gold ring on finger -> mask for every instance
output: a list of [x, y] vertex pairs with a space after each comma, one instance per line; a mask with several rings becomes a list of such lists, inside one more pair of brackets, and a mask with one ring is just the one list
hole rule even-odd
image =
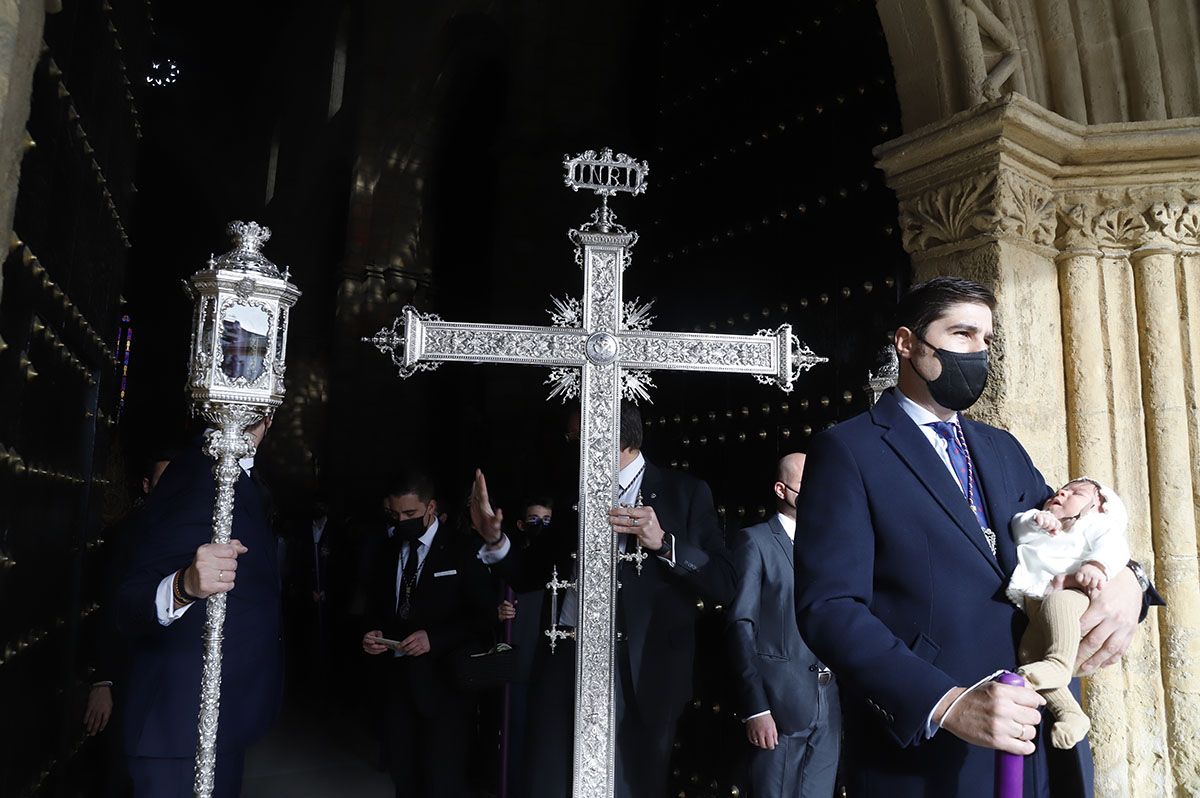
[[225, 571], [221, 570], [218, 575], [218, 582], [222, 582], [224, 581], [223, 576], [224, 572]]

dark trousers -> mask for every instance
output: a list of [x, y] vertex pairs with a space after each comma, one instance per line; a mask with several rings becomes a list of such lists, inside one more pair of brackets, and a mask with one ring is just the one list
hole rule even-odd
[[576, 644], [574, 640], [559, 641], [553, 655], [543, 643], [535, 659], [529, 691], [527, 738], [523, 744], [525, 755], [517, 782], [516, 798], [564, 798], [571, 795], [573, 759], [575, 671]]
[[[135, 798], [194, 798], [194, 757], [172, 758], [128, 757], [129, 771]], [[239, 798], [241, 791], [244, 761], [244, 752], [220, 751], [217, 756], [217, 765], [215, 775], [214, 798]]]
[[386, 711], [390, 770], [398, 798], [464, 798], [469, 794], [468, 779], [468, 756], [470, 752], [471, 726], [470, 706], [463, 696], [452, 702], [439, 702], [432, 712], [423, 712], [415, 701], [406, 663], [400, 658], [389, 664]]
[[670, 755], [676, 731], [676, 725], [681, 707], [676, 710], [661, 728], [652, 728], [645, 722], [633, 691], [627, 653], [621, 645], [616, 653], [618, 666], [614, 681], [617, 726], [616, 747], [616, 798], [666, 798]]
[[841, 730], [841, 714], [836, 682], [825, 685], [818, 685], [817, 709], [813, 722], [808, 728], [789, 734], [780, 733], [776, 748], [771, 750], [753, 747], [749, 759], [749, 798], [830, 798], [834, 793], [839, 757]]
[[[531, 681], [526, 763], [523, 769], [528, 789], [520, 798], [569, 798], [571, 793], [574, 752], [575, 641], [559, 641], [556, 653], [540, 652]], [[670, 755], [675, 735], [675, 721], [669, 721], [664, 728], [649, 728], [638, 709], [628, 668], [628, 655], [621, 643], [617, 651], [617, 670], [614, 681], [617, 725], [615, 791], [617, 798], [662, 798], [666, 796]]]

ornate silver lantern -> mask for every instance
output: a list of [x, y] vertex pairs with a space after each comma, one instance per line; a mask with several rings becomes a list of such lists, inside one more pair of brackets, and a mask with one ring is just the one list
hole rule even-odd
[[[285, 358], [289, 311], [301, 295], [286, 269], [281, 272], [260, 250], [270, 236], [269, 229], [254, 222], [231, 222], [227, 228], [235, 248], [218, 258], [210, 258], [205, 267], [184, 283], [195, 304], [188, 385], [194, 409], [213, 426], [205, 442], [205, 452], [214, 458], [217, 492], [214, 504], [212, 542], [224, 544], [230, 541], [235, 486], [239, 473], [239, 460], [254, 453], [254, 440], [245, 432], [281, 404], [284, 393]], [[203, 798], [212, 796], [216, 761], [215, 752], [221, 682], [221, 647], [227, 595], [221, 592], [207, 599], [194, 795]]]

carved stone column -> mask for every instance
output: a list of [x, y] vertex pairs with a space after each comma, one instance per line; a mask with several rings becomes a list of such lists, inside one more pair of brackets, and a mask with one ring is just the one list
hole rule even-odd
[[[1138, 560], [1153, 561], [1142, 384], [1133, 273], [1128, 256], [1149, 229], [1125, 192], [1109, 195], [1089, 192], [1059, 196], [1059, 262], [1064, 324], [1064, 369], [1067, 392], [1069, 453], [1072, 474], [1087, 474], [1116, 487], [1135, 519], [1129, 531], [1131, 547]], [[1120, 669], [1109, 668], [1085, 683], [1085, 703], [1096, 719], [1092, 738], [1099, 795], [1163, 795], [1169, 770], [1154, 761], [1165, 753], [1163, 701], [1156, 618], [1150, 618]]]
[[1097, 796], [1155, 796], [1200, 793], [1200, 571], [1197, 554], [1200, 515], [1200, 190], [1200, 128], [1195, 119], [1086, 126], [1066, 120], [1018, 95], [1010, 95], [913, 132], [880, 147], [875, 153], [900, 201], [900, 221], [917, 281], [940, 273], [968, 276], [990, 285], [998, 296], [996, 375], [973, 415], [1014, 432], [1052, 485], [1083, 473], [1111, 483], [1130, 507], [1130, 546], [1154, 577], [1171, 606], [1151, 614], [1122, 663], [1085, 682], [1085, 702], [1092, 717]]
[[1197, 473], [1198, 444], [1194, 362], [1189, 334], [1192, 324], [1183, 311], [1200, 298], [1182, 293], [1181, 257], [1187, 247], [1193, 254], [1200, 246], [1196, 239], [1200, 217], [1200, 203], [1167, 202], [1154, 203], [1146, 214], [1151, 223], [1139, 247], [1132, 252], [1144, 392], [1151, 513], [1157, 567], [1164, 595], [1172, 609], [1162, 620], [1165, 695], [1171, 758], [1181, 785], [1190, 795], [1200, 791], [1200, 747], [1195, 739], [1200, 716], [1200, 576], [1197, 560], [1197, 498], [1200, 494], [1200, 477]]

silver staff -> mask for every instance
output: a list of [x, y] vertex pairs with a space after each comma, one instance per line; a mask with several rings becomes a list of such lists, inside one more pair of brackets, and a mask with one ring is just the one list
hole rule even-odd
[[[282, 272], [260, 252], [271, 231], [253, 222], [231, 222], [227, 228], [235, 247], [194, 274], [184, 286], [195, 303], [188, 386], [195, 410], [213, 426], [205, 442], [205, 453], [215, 459], [216, 495], [214, 504], [212, 544], [228, 544], [231, 534], [235, 484], [239, 475], [239, 459], [255, 452], [253, 440], [245, 431], [281, 404], [284, 393], [285, 360], [289, 310], [301, 296], [286, 270]], [[221, 682], [222, 644], [227, 595], [221, 592], [207, 598], [194, 791], [197, 798], [209, 798], [213, 794]]]

